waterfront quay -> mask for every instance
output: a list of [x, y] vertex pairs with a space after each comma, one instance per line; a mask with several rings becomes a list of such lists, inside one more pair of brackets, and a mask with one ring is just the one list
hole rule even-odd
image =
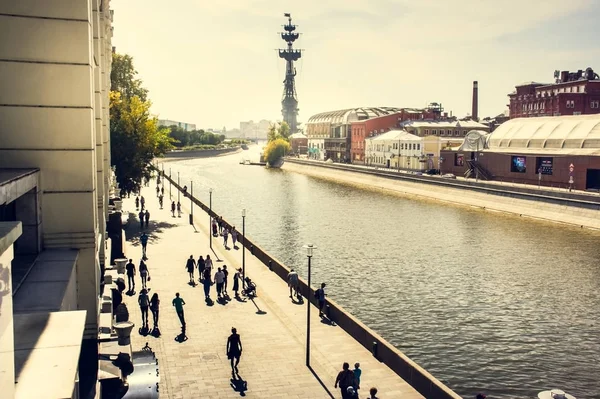
[[[233, 298], [231, 289], [234, 270], [242, 265], [242, 248], [225, 250], [221, 237], [213, 238], [211, 251], [208, 232], [209, 216], [195, 206], [193, 227], [188, 222], [189, 200], [180, 195], [184, 213], [181, 218], [171, 216], [167, 188], [164, 209], [159, 209], [153, 180], [150, 187], [143, 187], [142, 192], [151, 215], [149, 227], [145, 229], [149, 236], [146, 262], [151, 276], [149, 296], [157, 292], [161, 300], [159, 328], [162, 336], [143, 335], [135, 331], [141, 324], [141, 315], [136, 295], [124, 296], [130, 312], [130, 319], [137, 324], [131, 339], [135, 351], [148, 344], [156, 353], [160, 370], [160, 393], [168, 398], [239, 397], [242, 389], [249, 398], [279, 397], [292, 398], [337, 398], [341, 396], [339, 390], [334, 388], [334, 382], [343, 362], [359, 362], [363, 371], [361, 382], [361, 396], [365, 396], [371, 386], [377, 387], [382, 398], [419, 398], [424, 397], [373, 355], [340, 327], [322, 322], [318, 315], [317, 309], [313, 309], [311, 321], [311, 350], [310, 369], [305, 365], [306, 325], [306, 301], [303, 306], [291, 302], [287, 284], [246, 251], [245, 261], [246, 273], [258, 285], [258, 297], [253, 300]], [[230, 273], [228, 289], [233, 300], [225, 303], [206, 304], [201, 284], [190, 285], [185, 263], [191, 254], [195, 259], [208, 254], [215, 260], [214, 269], [226, 265]], [[136, 212], [134, 197], [124, 199], [123, 210], [131, 215], [126, 230], [127, 240], [124, 254], [138, 264], [142, 253], [138, 238], [142, 232], [134, 216]], [[232, 327], [237, 328], [243, 345], [243, 353], [239, 367], [241, 381], [232, 377], [231, 368], [226, 355], [226, 343]], [[185, 301], [186, 337], [182, 340], [179, 320], [171, 302], [177, 291]], [[217, 299], [214, 286], [210, 289], [212, 300]], [[445, 397], [459, 397], [446, 388], [448, 392]], [[173, 200], [178, 201], [177, 193], [173, 190]], [[137, 276], [136, 288], [139, 292], [140, 282]]]

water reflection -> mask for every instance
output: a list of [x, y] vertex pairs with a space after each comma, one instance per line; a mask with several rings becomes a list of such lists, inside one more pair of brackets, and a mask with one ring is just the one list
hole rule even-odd
[[241, 208], [247, 207], [246, 231], [257, 243], [303, 275], [306, 262], [302, 245], [311, 241], [319, 247], [313, 259], [313, 281], [327, 281], [332, 297], [441, 380], [467, 398], [481, 389], [496, 398], [531, 398], [544, 388], [559, 387], [581, 398], [600, 398], [598, 381], [600, 344], [598, 324], [600, 278], [600, 234], [439, 203], [402, 198], [379, 190], [366, 190], [294, 173], [237, 164], [241, 155], [174, 162], [168, 165], [180, 173], [183, 181], [192, 179], [201, 200], [208, 201], [208, 187], [214, 187], [213, 208], [241, 227]]

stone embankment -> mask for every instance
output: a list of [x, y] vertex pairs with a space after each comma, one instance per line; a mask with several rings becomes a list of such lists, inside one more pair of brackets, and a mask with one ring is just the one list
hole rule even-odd
[[234, 147], [232, 148], [228, 148], [208, 150], [179, 150], [171, 151], [165, 154], [164, 161], [180, 160], [184, 159], [193, 158], [199, 158], [212, 157], [231, 154], [243, 151], [240, 147]]
[[600, 196], [580, 192], [576, 193], [526, 186], [517, 186], [496, 184], [492, 182], [470, 182], [441, 178], [437, 176], [420, 176], [386, 170], [293, 159], [287, 159], [282, 169], [340, 183], [359, 186], [363, 188], [382, 190], [388, 193], [410, 198], [440, 201], [460, 206], [474, 207], [482, 210], [508, 213], [513, 215], [586, 228], [600, 230]]

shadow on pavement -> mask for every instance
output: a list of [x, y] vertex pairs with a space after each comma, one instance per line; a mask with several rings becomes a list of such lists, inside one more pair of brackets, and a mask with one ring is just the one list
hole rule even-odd
[[250, 300], [254, 305], [257, 309], [257, 310], [256, 314], [263, 315], [267, 314], [267, 312], [260, 309], [256, 302], [255, 303], [254, 297], [248, 299], [250, 299]]
[[318, 375], [313, 368], [309, 365], [308, 368], [313, 375], [319, 383], [327, 393], [330, 397], [332, 399], [334, 399], [334, 395], [330, 392], [327, 386], [326, 386]]
[[330, 319], [329, 319], [326, 317], [322, 317], [320, 321], [321, 321], [322, 324], [328, 325], [334, 327], [336, 326], [335, 322]]
[[188, 340], [188, 337], [184, 334], [186, 333], [180, 333], [180, 334], [176, 336], [174, 340], [179, 343], [182, 343]]
[[243, 380], [241, 376], [232, 372], [232, 377], [230, 380], [230, 384], [234, 391], [240, 393], [240, 396], [246, 396], [245, 391], [249, 390], [248, 389], [247, 385], [247, 381]]
[[140, 246], [139, 237], [143, 231], [149, 236], [148, 240], [149, 248], [153, 242], [154, 243], [158, 241], [158, 234], [162, 233], [166, 229], [175, 227], [179, 224], [163, 222], [154, 222], [151, 220], [147, 228], [141, 229], [135, 213], [129, 213], [128, 221], [124, 229], [126, 240], [131, 242], [134, 247]]

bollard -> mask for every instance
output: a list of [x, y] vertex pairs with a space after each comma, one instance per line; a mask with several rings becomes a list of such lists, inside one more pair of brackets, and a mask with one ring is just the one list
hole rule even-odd
[[273, 271], [272, 265], [272, 261], [270, 260], [269, 259], [268, 266], [270, 271]]
[[378, 347], [378, 343], [377, 341], [373, 341], [372, 346], [372, 350], [371, 350], [374, 357], [377, 358]]
[[251, 245], [250, 250], [252, 255], [254, 255], [254, 247], [255, 246]]

